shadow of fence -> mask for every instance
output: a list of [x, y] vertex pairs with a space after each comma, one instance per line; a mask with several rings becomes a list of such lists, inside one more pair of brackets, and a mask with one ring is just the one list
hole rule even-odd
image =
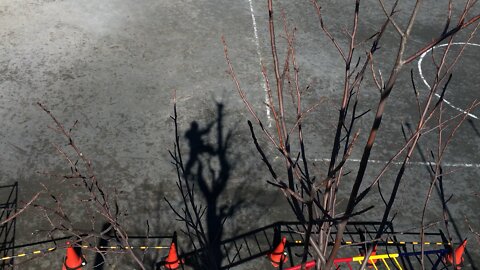
[[[13, 183], [15, 184], [10, 185], [0, 186], [0, 198], [6, 198], [0, 204], [1, 213], [0, 214], [0, 221], [8, 221], [0, 225], [0, 257], [3, 258], [8, 257], [12, 257], [14, 251], [13, 247], [15, 246], [15, 236], [16, 218], [9, 220], [15, 214], [17, 210], [18, 182]], [[0, 260], [0, 268], [3, 269], [7, 266], [13, 264], [13, 258], [7, 260]]]
[[[280, 268], [293, 267], [301, 263], [305, 228], [305, 224], [298, 222], [277, 222], [221, 241], [220, 245], [223, 256], [222, 264], [220, 269], [228, 269], [268, 255], [272, 252], [279, 243], [282, 237], [286, 238], [285, 250], [290, 260]], [[378, 242], [377, 254], [381, 254], [383, 262], [386, 266], [388, 260], [391, 264], [389, 269], [419, 269], [423, 255], [425, 264], [431, 269], [446, 269], [447, 266], [442, 258], [448, 252], [441, 232], [426, 232], [425, 237], [429, 242], [423, 243], [425, 248], [423, 253], [420, 248], [421, 243], [417, 242], [419, 237], [419, 232], [398, 232], [394, 230], [392, 224], [388, 224], [385, 234], [389, 237]], [[336, 264], [337, 269], [351, 269], [352, 264], [362, 262], [358, 251], [363, 248], [366, 242], [372, 241], [382, 222], [349, 222], [346, 228], [345, 237], [342, 241], [343, 248], [339, 254], [339, 258]], [[180, 254], [179, 258], [184, 264], [180, 267], [186, 270], [185, 266], [196, 265], [196, 261], [202, 258], [204, 252], [209, 252], [204, 249], [198, 249]], [[14, 250], [26, 247], [37, 246], [49, 243], [54, 243], [71, 238], [64, 237], [17, 246], [12, 245], [7, 248], [2, 249], [2, 253], [13, 257]], [[128, 238], [140, 240], [160, 238], [172, 242], [173, 236], [132, 236]], [[336, 229], [334, 225], [331, 232], [329, 246], [333, 245], [336, 235]], [[98, 249], [108, 249], [108, 242], [103, 242], [104, 247], [99, 244]], [[155, 263], [157, 269], [161, 269], [162, 263]], [[135, 247], [142, 251], [142, 246]], [[5, 261], [6, 265], [14, 262]], [[102, 270], [102, 264], [97, 266]], [[314, 230], [313, 235], [319, 233]]]
[[[305, 225], [299, 222], [277, 222], [222, 241], [220, 243], [224, 258], [220, 269], [228, 269], [265, 256], [273, 251], [283, 237], [287, 239], [285, 249], [289, 258], [288, 262], [282, 267], [292, 267], [301, 263], [301, 256], [304, 244], [304, 232]], [[396, 265], [392, 263], [389, 269], [418, 269], [421, 262], [422, 253], [420, 249], [419, 232], [396, 232], [390, 222], [387, 226], [385, 233], [389, 237], [378, 242], [378, 254], [395, 254]], [[351, 222], [347, 225], [342, 244], [349, 247], [340, 250], [339, 257], [352, 259], [359, 256], [359, 249], [363, 248], [366, 242], [374, 240], [375, 235], [380, 227], [381, 222]], [[425, 238], [430, 242], [424, 242], [424, 264], [429, 265], [430, 269], [445, 269], [446, 266], [442, 259], [446, 252], [441, 232], [425, 232]], [[205, 250], [199, 249], [180, 254], [180, 258], [188, 265], [194, 265]], [[333, 245], [336, 237], [336, 229], [334, 225], [331, 232], [329, 246]], [[341, 258], [336, 269], [349, 269], [350, 264], [341, 265]], [[313, 231], [313, 235], [319, 232]]]
[[[91, 251], [94, 250], [95, 256], [91, 268], [96, 270], [105, 268], [105, 261], [98, 258], [99, 252], [104, 252], [108, 253], [110, 251], [117, 253], [129, 250], [134, 250], [134, 252], [140, 252], [144, 253], [148, 250], [165, 250], [172, 241], [174, 235], [150, 235], [146, 236], [142, 235], [129, 235], [129, 239], [132, 244], [129, 247], [119, 246], [113, 235], [106, 235], [106, 239], [97, 239], [99, 240], [96, 246], [79, 245], [78, 248], [86, 249]], [[11, 269], [7, 267], [13, 267], [17, 268], [22, 262], [12, 262], [16, 258], [21, 258], [26, 260], [31, 260], [30, 256], [36, 257], [40, 257], [48, 253], [56, 251], [65, 252], [66, 247], [62, 241], [72, 240], [72, 236], [68, 236], [66, 237], [61, 237], [19, 245], [15, 246], [13, 242], [7, 247], [2, 246], [0, 250], [2, 253], [2, 257], [0, 257], [2, 263], [0, 269]], [[162, 241], [164, 245], [148, 246], [148, 241]], [[34, 247], [36, 248], [27, 252], [17, 253], [22, 249]], [[139, 245], [134, 245], [133, 242], [139, 242]], [[84, 234], [79, 236], [80, 238], [88, 235]]]

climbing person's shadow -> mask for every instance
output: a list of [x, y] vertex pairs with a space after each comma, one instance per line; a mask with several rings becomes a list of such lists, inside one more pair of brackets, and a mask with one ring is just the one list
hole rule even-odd
[[206, 128], [200, 129], [199, 124], [195, 121], [193, 121], [190, 126], [190, 129], [186, 132], [185, 137], [188, 140], [190, 153], [189, 158], [185, 167], [185, 173], [188, 177], [191, 173], [191, 170], [194, 165], [200, 161], [199, 157], [203, 154], [211, 155], [211, 156], [215, 155], [215, 151], [212, 145], [204, 142], [203, 137], [209, 134], [211, 129], [216, 122], [211, 122]]

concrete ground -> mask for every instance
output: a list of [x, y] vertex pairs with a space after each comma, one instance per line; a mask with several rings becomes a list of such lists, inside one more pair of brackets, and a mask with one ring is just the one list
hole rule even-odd
[[[24, 202], [45, 185], [76, 211], [72, 216], [78, 226], [87, 226], [90, 220], [78, 200], [82, 198], [79, 189], [45, 173], [68, 173], [69, 167], [56, 153], [52, 143], [64, 145], [65, 141], [48, 127], [52, 120], [35, 104], [42, 101], [68, 127], [78, 120], [74, 136], [82, 150], [93, 162], [97, 176], [106, 189], [122, 191], [119, 203], [129, 212], [123, 223], [132, 234], [145, 234], [148, 219], [151, 234], [169, 234], [181, 228], [163, 197], [180, 206], [175, 174], [168, 151], [173, 148], [172, 93], [176, 90], [180, 129], [185, 157], [188, 157], [188, 143], [183, 135], [196, 120], [202, 129], [218, 118], [216, 104], [224, 104], [223, 122], [225, 131], [233, 134], [229, 157], [232, 168], [222, 202], [230, 204], [240, 200], [244, 201], [227, 222], [225, 234], [232, 235], [282, 220], [293, 220], [282, 194], [265, 181], [270, 179], [251, 141], [246, 120], [251, 118], [240, 99], [228, 74], [220, 37], [225, 36], [233, 64], [243, 87], [260, 116], [267, 118], [264, 102], [265, 92], [260, 71], [260, 60], [270, 64], [266, 2], [253, 0], [229, 1], [216, 0], [154, 1], [147, 0], [133, 3], [125, 0], [81, 1], [30, 0], [26, 1], [2, 0], [0, 4], [0, 113], [2, 124], [0, 131], [0, 184], [19, 182], [19, 199]], [[309, 159], [316, 161], [319, 176], [324, 175], [328, 166], [323, 160], [329, 157], [343, 78], [342, 66], [336, 51], [320, 30], [315, 12], [309, 1], [275, 1], [277, 10], [284, 8], [291, 23], [297, 27], [297, 54], [302, 85], [311, 85], [304, 99], [307, 106], [323, 100], [320, 106], [307, 117], [305, 125]], [[475, 109], [451, 142], [444, 160], [447, 174], [444, 185], [448, 196], [453, 195], [448, 205], [452, 215], [451, 230], [455, 241], [469, 237], [467, 269], [480, 268], [479, 243], [467, 228], [466, 217], [475, 230], [480, 230], [480, 217], [477, 212], [480, 170], [480, 121], [480, 109]], [[416, 60], [402, 74], [390, 99], [366, 179], [376, 176], [383, 165], [402, 144], [401, 124], [414, 124], [417, 116], [408, 69], [412, 68], [419, 91], [427, 91]], [[395, 226], [399, 230], [419, 227], [421, 210], [429, 183], [426, 161], [430, 161], [430, 151], [434, 149], [435, 133], [423, 137], [406, 175], [395, 208]], [[446, 114], [451, 115], [480, 97], [479, 84], [480, 38], [474, 37], [457, 66], [446, 98], [452, 106], [445, 105]], [[426, 1], [419, 15], [408, 51], [413, 51], [442, 32], [446, 2]], [[47, 239], [44, 230], [49, 227], [38, 211], [26, 211], [17, 221], [16, 244], [22, 244]], [[342, 47], [348, 40], [341, 30], [351, 23], [352, 5], [337, 1], [323, 1], [326, 22]], [[362, 2], [358, 36], [366, 38], [373, 34], [384, 19], [376, 0]], [[391, 27], [386, 34], [376, 61], [386, 77], [398, 39]], [[369, 113], [359, 121], [361, 136], [347, 168], [355, 171], [374, 114]], [[373, 109], [379, 96], [369, 79], [362, 93], [363, 106], [358, 110]], [[45, 269], [58, 265], [53, 256], [39, 259], [23, 265], [20, 269]], [[363, 203], [377, 207], [361, 218], [377, 220], [383, 204], [376, 192]], [[428, 223], [443, 219], [437, 194], [433, 194], [427, 217]], [[420, 66], [425, 82], [431, 81], [432, 65], [428, 53]], [[401, 24], [405, 22], [411, 3], [402, 3], [398, 17]], [[345, 177], [341, 195], [349, 192], [353, 173]], [[394, 169], [382, 184], [384, 191], [393, 183]], [[256, 268], [266, 260], [237, 269]], [[464, 42], [468, 36], [460, 35], [457, 41]]]

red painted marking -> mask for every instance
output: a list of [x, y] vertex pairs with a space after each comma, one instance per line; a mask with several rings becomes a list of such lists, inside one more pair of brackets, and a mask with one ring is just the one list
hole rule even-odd
[[352, 262], [353, 260], [353, 258], [351, 257], [347, 258], [337, 258], [333, 261], [336, 263], [343, 263]]

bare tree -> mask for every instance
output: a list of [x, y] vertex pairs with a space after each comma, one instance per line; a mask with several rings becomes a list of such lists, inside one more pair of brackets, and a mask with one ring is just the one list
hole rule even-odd
[[[77, 120], [70, 128], [65, 127], [44, 104], [38, 103], [39, 107], [52, 119], [53, 125], [49, 127], [62, 137], [65, 142], [59, 143], [52, 143], [59, 156], [66, 162], [70, 173], [62, 174], [51, 172], [41, 172], [45, 175], [59, 179], [55, 186], [61, 191], [55, 191], [43, 184], [43, 189], [37, 193], [11, 218], [15, 218], [28, 208], [40, 213], [49, 225], [47, 229], [39, 229], [36, 233], [43, 233], [52, 239], [59, 235], [74, 239], [73, 246], [85, 248], [103, 257], [107, 252], [124, 253], [129, 255], [140, 269], [145, 269], [144, 264], [137, 254], [130, 248], [129, 237], [125, 229], [121, 224], [121, 219], [124, 214], [118, 203], [118, 191], [105, 189], [97, 178], [92, 162], [76, 143], [72, 134], [78, 122]], [[110, 241], [118, 245], [118, 249], [103, 250], [96, 246], [101, 239]], [[79, 215], [91, 225], [90, 229], [84, 226], [78, 226], [73, 219]], [[77, 190], [80, 198], [78, 201], [65, 195], [64, 190]], [[57, 248], [64, 248], [63, 244], [55, 243]], [[84, 214], [79, 214], [75, 210], [84, 210]], [[98, 226], [104, 224], [103, 228], [99, 233]], [[71, 205], [79, 206], [71, 209]], [[4, 219], [2, 223], [9, 221]]]
[[[305, 88], [301, 82], [297, 57], [295, 28], [290, 26], [284, 12], [281, 17], [285, 44], [278, 41], [273, 0], [267, 0], [269, 34], [272, 66], [271, 72], [263, 62], [261, 71], [267, 90], [267, 107], [273, 118], [274, 128], [270, 130], [265, 120], [255, 109], [239, 81], [228, 53], [227, 42], [223, 39], [225, 56], [230, 74], [237, 90], [255, 124], [249, 121], [253, 144], [271, 175], [269, 183], [283, 192], [296, 218], [304, 224], [304, 244], [301, 263], [307, 262], [309, 252], [315, 258], [317, 269], [331, 269], [340, 247], [348, 221], [368, 211], [373, 207], [359, 208], [360, 204], [384, 178], [385, 172], [394, 170], [392, 163], [400, 161], [401, 167], [395, 172], [395, 179], [390, 197], [385, 200], [385, 208], [377, 234], [366, 252], [366, 257], [370, 256], [376, 242], [384, 238], [386, 225], [392, 218], [391, 212], [412, 155], [417, 148], [421, 137], [437, 132], [436, 152], [430, 153], [435, 161], [430, 168], [431, 176], [429, 189], [425, 191], [421, 229], [425, 229], [425, 216], [433, 190], [439, 190], [444, 210], [443, 220], [450, 240], [448, 202], [441, 183], [446, 174], [441, 164], [449, 144], [468, 115], [480, 103], [474, 99], [467, 108], [453, 116], [445, 116], [443, 97], [451, 80], [453, 68], [458, 62], [466, 45], [458, 51], [451, 50], [456, 35], [462, 30], [468, 29], [467, 43], [477, 31], [480, 15], [472, 14], [476, 1], [467, 0], [459, 14], [453, 16], [453, 1], [449, 1], [445, 17], [445, 27], [438, 37], [412, 52], [406, 50], [423, 1], [417, 0], [410, 11], [397, 11], [398, 0], [389, 6], [382, 0], [377, 0], [384, 16], [383, 22], [367, 40], [359, 40], [358, 34], [361, 0], [356, 0], [350, 22], [346, 44], [342, 44], [325, 21], [320, 1], [311, 0], [312, 8], [317, 14], [320, 28], [336, 50], [344, 68], [341, 95], [328, 166], [323, 176], [315, 172], [313, 163], [308, 157], [309, 142], [304, 139], [305, 119], [319, 104], [307, 107], [304, 101]], [[218, 104], [218, 122], [211, 123], [204, 131], [208, 133], [210, 128], [216, 125], [217, 139], [215, 147], [196, 142], [197, 153], [207, 153], [210, 157], [205, 161], [192, 154], [185, 164], [181, 152], [176, 110], [174, 105], [175, 141], [174, 148], [170, 153], [177, 172], [177, 184], [183, 200], [182, 209], [177, 209], [168, 202], [180, 221], [184, 222], [186, 234], [195, 250], [204, 250], [198, 268], [219, 269], [223, 254], [219, 248], [223, 224], [240, 202], [231, 206], [219, 205], [218, 196], [225, 188], [231, 168], [227, 155], [231, 134], [222, 134], [222, 106]], [[61, 177], [61, 185], [73, 185], [81, 190], [82, 198], [79, 203], [85, 207], [91, 226], [90, 230], [77, 228], [65, 208], [65, 201], [47, 187], [33, 196], [15, 215], [0, 223], [6, 223], [30, 207], [40, 211], [50, 226], [46, 233], [49, 237], [58, 232], [78, 239], [77, 244], [83, 243], [102, 256], [107, 252], [94, 247], [99, 238], [114, 241], [121, 247], [129, 247], [129, 237], [121, 222], [122, 212], [119, 206], [116, 191], [106, 191], [97, 179], [92, 162], [75, 142], [72, 132], [78, 122], [68, 129], [43, 105], [39, 105], [53, 121], [52, 129], [61, 135], [66, 144], [54, 144], [55, 149], [68, 165], [69, 173], [61, 175], [47, 174]], [[373, 180], [367, 182], [365, 175], [382, 123], [391, 93], [398, 88], [397, 81], [402, 72], [421, 55], [441, 42], [447, 42], [438, 55], [432, 55], [435, 71], [433, 82], [425, 95], [419, 95], [412, 72], [411, 92], [416, 101], [417, 117], [409, 133], [405, 132], [405, 140]], [[347, 189], [343, 182], [347, 162], [362, 135], [366, 138], [345, 209], [339, 209], [337, 202], [340, 189]], [[373, 85], [378, 91], [378, 100], [372, 116], [366, 111], [359, 111], [363, 89]], [[390, 59], [378, 59], [377, 53], [389, 29], [393, 29], [399, 38]], [[263, 143], [257, 138], [258, 128], [266, 140], [282, 157], [283, 169], [275, 166]], [[385, 78], [378, 70], [378, 62], [390, 60], [393, 64]], [[359, 118], [367, 119], [373, 123], [367, 133], [361, 133], [358, 127]], [[130, 248], [118, 251], [129, 254], [141, 269], [145, 269], [143, 262]], [[201, 205], [196, 197], [195, 184], [205, 197], [207, 205]], [[407, 14], [406, 26], [397, 22], [400, 14]], [[280, 43], [286, 48], [284, 60], [279, 57]], [[95, 232], [99, 222], [108, 224], [101, 232]], [[328, 246], [335, 226], [335, 241], [333, 247]], [[39, 203], [39, 197], [48, 198], [49, 204]], [[192, 127], [199, 137], [204, 132]], [[221, 165], [217, 169], [213, 164], [213, 158]], [[362, 269], [367, 265], [368, 258], [363, 261]], [[369, 43], [367, 51], [360, 50]]]
[[[345, 30], [348, 43], [342, 45], [325, 21], [320, 1], [310, 0], [318, 18], [320, 28], [336, 49], [344, 70], [341, 102], [338, 106], [338, 115], [326, 177], [322, 178], [314, 174], [306, 153], [310, 142], [304, 140], [303, 130], [304, 118], [314, 107], [306, 107], [302, 101], [304, 89], [299, 78], [299, 65], [296, 58], [295, 29], [289, 26], [285, 15], [282, 16], [285, 41], [285, 58], [280, 61], [274, 12], [273, 1], [268, 0], [268, 25], [270, 41], [272, 68], [270, 72], [262, 62], [262, 73], [268, 96], [267, 105], [275, 125], [273, 129], [268, 128], [262, 115], [256, 112], [237, 76], [230, 58], [226, 41], [222, 38], [229, 73], [241, 98], [264, 137], [280, 154], [284, 161], [284, 169], [280, 173], [257, 139], [255, 129], [249, 121], [254, 144], [274, 180], [268, 181], [284, 193], [297, 219], [305, 224], [305, 243], [302, 263], [306, 263], [308, 252], [314, 254], [317, 269], [331, 269], [340, 247], [347, 222], [354, 216], [359, 215], [372, 208], [357, 209], [359, 204], [383, 178], [385, 172], [393, 170], [392, 165], [395, 160], [400, 160], [401, 165], [396, 174], [390, 197], [385, 200], [385, 210], [381, 219], [382, 223], [366, 254], [367, 258], [363, 261], [362, 270], [365, 266], [377, 240], [382, 239], [387, 222], [391, 219], [391, 211], [410, 160], [421, 136], [434, 131], [438, 132], [437, 152], [432, 154], [436, 165], [431, 167], [432, 174], [431, 183], [424, 205], [424, 214], [432, 191], [442, 176], [441, 163], [445, 155], [445, 150], [458, 129], [472, 109], [480, 104], [474, 99], [468, 108], [452, 117], [444, 117], [443, 99], [452, 75], [452, 70], [462, 54], [465, 44], [457, 53], [452, 50], [453, 39], [461, 30], [470, 26], [467, 42], [475, 35], [480, 14], [472, 14], [476, 1], [466, 1], [455, 22], [453, 18], [453, 1], [449, 1], [446, 12], [444, 30], [432, 41], [409, 53], [406, 46], [410, 44], [412, 30], [423, 3], [417, 0], [410, 11], [399, 12], [397, 8], [398, 0], [389, 6], [382, 0], [377, 1], [384, 15], [383, 22], [368, 40], [359, 40], [358, 35], [360, 11], [363, 3], [359, 0], [354, 1], [354, 11], [351, 15], [350, 30]], [[397, 80], [402, 72], [418, 57], [443, 41], [447, 43], [438, 57], [431, 57], [435, 67], [434, 80], [426, 95], [420, 95], [414, 83], [413, 73], [411, 91], [417, 103], [417, 117], [410, 134], [405, 134], [405, 141], [373, 180], [367, 184], [365, 174], [388, 103], [391, 92], [398, 88]], [[363, 89], [371, 86], [366, 83], [368, 75], [377, 91], [379, 99], [370, 121], [372, 121], [356, 172], [349, 194], [346, 209], [337, 209], [338, 190], [348, 186], [341, 186], [346, 164], [354, 147], [358, 147], [357, 139], [360, 135], [357, 120], [368, 117], [367, 112], [358, 112]], [[376, 53], [384, 40], [385, 33], [393, 28], [398, 37], [398, 42], [395, 46], [396, 54], [389, 55], [390, 59], [378, 59]], [[394, 62], [385, 79], [378, 70], [376, 63], [390, 61]], [[329, 248], [328, 243], [333, 226], [337, 227], [334, 246]], [[398, 17], [405, 13], [408, 21], [404, 27], [398, 22]], [[286, 99], [290, 93], [293, 109], [286, 109]], [[370, 43], [370, 47], [361, 53], [362, 44]], [[448, 226], [448, 216], [444, 215], [445, 222]], [[442, 198], [445, 206], [448, 199]], [[422, 217], [422, 231], [425, 225]]]

